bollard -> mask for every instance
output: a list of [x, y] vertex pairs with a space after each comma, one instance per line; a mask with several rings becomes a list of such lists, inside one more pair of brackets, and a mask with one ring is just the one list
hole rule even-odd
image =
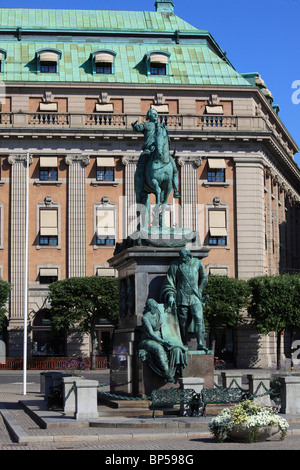
[[67, 413], [74, 413], [74, 417], [75, 416], [76, 408], [76, 385], [77, 381], [82, 380], [83, 380], [83, 377], [66, 376], [62, 378], [63, 384], [63, 396], [64, 412]]
[[98, 381], [93, 380], [89, 380], [81, 379], [83, 380], [72, 381], [75, 386], [76, 398], [76, 408], [75, 415], [76, 419], [81, 419], [98, 418], [97, 401], [97, 390], [99, 385]]
[[260, 405], [265, 406], [271, 406], [271, 400], [269, 394], [264, 395], [266, 392], [270, 390], [270, 375], [261, 373], [257, 373], [255, 374], [248, 374], [247, 376], [249, 383], [249, 391], [251, 395], [258, 395], [254, 397], [254, 402]]
[[[233, 387], [233, 388], [238, 386], [242, 388], [243, 388], [242, 383], [242, 373], [238, 371], [231, 370], [229, 371], [221, 372], [222, 381], [222, 385], [224, 388], [228, 388], [229, 386]], [[233, 383], [232, 382], [233, 380], [237, 381]]]
[[281, 397], [281, 406], [280, 413], [287, 414], [296, 415], [300, 414], [300, 376], [278, 376], [281, 385], [280, 389]]

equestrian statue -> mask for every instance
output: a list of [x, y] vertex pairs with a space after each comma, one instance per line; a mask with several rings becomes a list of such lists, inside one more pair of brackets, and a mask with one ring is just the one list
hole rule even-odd
[[149, 109], [146, 122], [140, 124], [136, 121], [132, 123], [133, 130], [144, 133], [144, 143], [135, 174], [134, 183], [137, 207], [137, 213], [139, 222], [138, 226], [138, 230], [148, 230], [149, 218], [149, 194], [155, 194], [156, 198], [156, 206], [158, 213], [153, 223], [161, 229], [165, 228], [165, 214], [168, 198], [173, 187], [173, 197], [180, 198], [177, 188], [178, 183], [176, 166], [174, 158], [175, 154], [170, 155], [170, 141], [168, 129], [164, 122], [159, 123], [158, 114], [155, 109]]

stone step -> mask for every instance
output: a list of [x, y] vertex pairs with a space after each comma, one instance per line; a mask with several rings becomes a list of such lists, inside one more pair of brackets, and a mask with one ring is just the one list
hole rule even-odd
[[[99, 417], [125, 417], [129, 418], [140, 417], [138, 418], [147, 417], [152, 417], [153, 413], [152, 409], [141, 407], [142, 408], [137, 407], [133, 407], [125, 408], [126, 407], [118, 408], [111, 408], [104, 406], [98, 406]], [[160, 409], [155, 410], [155, 416], [159, 417], [160, 416], [178, 416], [179, 408], [166, 408]]]
[[99, 397], [99, 404], [104, 404], [112, 408], [149, 408], [151, 404], [151, 401], [147, 400], [139, 400], [123, 399], [125, 400], [120, 399], [116, 399], [109, 397], [108, 397], [103, 396]]

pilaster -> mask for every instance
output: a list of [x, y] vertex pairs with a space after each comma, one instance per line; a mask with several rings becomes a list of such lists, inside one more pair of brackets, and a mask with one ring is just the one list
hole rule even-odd
[[[10, 271], [11, 269], [10, 281], [12, 285], [11, 298], [10, 318], [18, 320], [24, 318], [24, 294], [25, 272], [25, 244], [26, 214], [26, 198], [27, 172], [26, 168], [27, 154], [16, 154], [8, 156], [8, 161], [11, 165], [11, 191], [10, 196], [11, 200], [10, 235], [11, 233], [10, 241], [11, 245], [10, 254]], [[32, 157], [29, 157], [29, 165], [33, 161]]]
[[82, 155], [68, 155], [65, 160], [69, 167], [68, 192], [68, 277], [80, 277], [86, 275], [86, 187], [85, 168], [89, 163], [90, 160], [88, 156]]
[[187, 156], [180, 156], [178, 159], [178, 163], [181, 168], [181, 194], [182, 216], [182, 227], [195, 231], [199, 230], [198, 223], [198, 168], [201, 164], [203, 160], [199, 157]]
[[123, 210], [124, 210], [124, 218], [123, 216], [124, 224], [123, 231], [124, 235], [124, 239], [136, 230], [136, 200], [134, 184], [134, 178], [137, 164], [139, 156], [127, 156], [122, 158], [122, 162], [125, 167], [125, 202]]
[[236, 218], [235, 222], [236, 228], [236, 233], [237, 261], [236, 259], [238, 277], [242, 279], [248, 279], [258, 275], [262, 275], [266, 273], [265, 264], [265, 231], [264, 208], [264, 171], [262, 159], [249, 157], [245, 156], [234, 157], [236, 176]]

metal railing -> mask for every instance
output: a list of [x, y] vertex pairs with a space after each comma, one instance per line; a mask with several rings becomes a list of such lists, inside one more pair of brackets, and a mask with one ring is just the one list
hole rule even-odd
[[[75, 359], [72, 357], [55, 357], [37, 356], [28, 358], [27, 363], [27, 369], [36, 370], [48, 370], [65, 369], [72, 359]], [[19, 370], [23, 369], [23, 357], [6, 357], [4, 363], [0, 363], [0, 369], [13, 370]], [[96, 356], [96, 369], [107, 369], [107, 357], [103, 356]], [[86, 363], [90, 364], [91, 359], [88, 357], [79, 358]]]

